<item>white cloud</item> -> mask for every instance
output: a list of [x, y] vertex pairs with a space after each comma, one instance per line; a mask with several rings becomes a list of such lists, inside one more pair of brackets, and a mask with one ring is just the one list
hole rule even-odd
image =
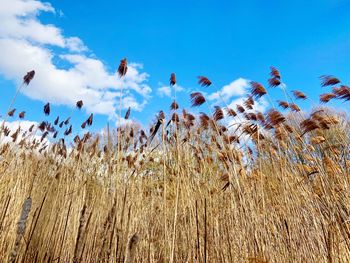
[[159, 94], [161, 97], [168, 96], [166, 97], [171, 97], [171, 88], [168, 86], [164, 86], [157, 89], [158, 96]]
[[30, 1], [12, 0], [11, 1], [5, 0], [0, 0], [0, 15], [3, 16], [11, 16], [16, 15], [23, 16], [34, 13], [35, 14], [41, 11], [47, 11], [54, 12], [54, 10], [49, 3], [43, 3], [39, 1], [34, 0]]
[[[130, 107], [138, 111], [142, 110], [149, 98], [152, 90], [147, 84], [149, 74], [142, 72], [142, 65], [129, 62], [127, 75], [122, 80], [118, 77], [115, 70], [111, 72], [101, 60], [93, 58], [86, 54], [88, 48], [79, 37], [64, 37], [61, 29], [53, 25], [46, 25], [40, 22], [38, 16], [40, 12], [56, 12], [50, 4], [32, 0], [0, 0], [0, 74], [19, 83], [26, 72], [33, 69], [37, 72], [29, 86], [21, 91], [30, 98], [45, 101], [49, 101], [55, 104], [74, 106], [76, 101], [82, 99], [84, 103], [84, 108], [88, 111], [107, 115], [115, 120], [119, 106], [119, 98], [122, 88], [123, 100], [123, 109]], [[59, 49], [59, 55], [53, 51]], [[62, 63], [65, 67], [59, 67]]]
[[242, 78], [238, 78], [229, 84], [224, 86], [222, 89], [216, 92], [209, 95], [208, 98], [210, 100], [220, 100], [220, 96], [225, 99], [225, 101], [230, 99], [231, 97], [236, 96], [242, 96], [246, 94], [247, 93], [247, 89], [249, 86], [249, 80]]
[[0, 20], [2, 25], [0, 29], [0, 38], [8, 38], [29, 40], [41, 44], [46, 44], [55, 45], [61, 47], [65, 47], [65, 40], [61, 33], [60, 29], [52, 25], [45, 25], [36, 19], [40, 11], [49, 12], [54, 12], [53, 7], [49, 4], [31, 0], [27, 1], [21, 0], [0, 0]]
[[165, 97], [171, 97], [172, 95], [172, 90], [178, 92], [180, 92], [184, 90], [184, 88], [176, 84], [172, 87], [168, 86], [162, 86], [157, 89], [157, 92], [159, 96], [163, 97], [167, 96]]
[[88, 48], [86, 47], [81, 39], [77, 37], [70, 37], [66, 39], [66, 45], [69, 50], [79, 52], [88, 51]]

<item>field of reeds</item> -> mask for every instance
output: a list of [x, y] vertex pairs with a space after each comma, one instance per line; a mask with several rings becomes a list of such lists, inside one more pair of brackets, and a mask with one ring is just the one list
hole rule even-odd
[[[15, 97], [2, 124], [0, 140], [0, 262], [350, 262], [350, 219], [349, 126], [346, 114], [327, 108], [325, 104], [331, 100], [345, 101], [350, 99], [350, 89], [334, 76], [321, 76], [321, 85], [330, 92], [320, 95], [320, 106], [306, 113], [299, 108], [298, 101], [309, 99], [302, 91], [287, 92], [281, 83], [281, 74], [272, 67], [267, 89], [259, 82], [251, 82], [251, 91], [242, 105], [230, 109], [223, 103], [211, 109], [202, 92], [193, 92], [189, 98], [193, 107], [200, 107], [201, 114], [193, 114], [182, 108], [175, 99], [169, 108], [156, 114], [155, 123], [150, 128], [132, 124], [121, 125], [115, 130], [107, 128], [103, 135], [93, 134], [88, 131], [93, 122], [93, 114], [77, 130], [86, 131], [84, 135], [68, 139], [72, 134], [69, 116], [60, 116], [52, 123], [44, 122], [25, 130], [20, 128], [12, 132], [6, 125], [17, 112], [13, 107]], [[282, 99], [264, 113], [255, 110], [255, 103], [275, 88], [281, 88]], [[204, 89], [213, 84], [208, 78], [201, 76], [198, 83]], [[121, 78], [127, 73], [127, 62], [123, 59], [118, 70]], [[29, 85], [34, 76], [34, 70], [25, 76], [22, 85]], [[44, 106], [44, 114], [50, 115], [50, 103]], [[170, 85], [176, 85], [176, 76], [171, 74]], [[77, 102], [77, 111], [83, 107], [83, 99]], [[132, 113], [129, 109], [123, 116], [127, 120]], [[26, 113], [20, 112], [19, 117], [24, 118]]]

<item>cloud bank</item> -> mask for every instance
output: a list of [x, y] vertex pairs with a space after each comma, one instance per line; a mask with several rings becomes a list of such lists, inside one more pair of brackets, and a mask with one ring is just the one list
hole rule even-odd
[[[90, 112], [107, 115], [112, 119], [116, 118], [119, 107], [119, 97], [123, 89], [123, 109], [130, 107], [136, 111], [141, 111], [148, 101], [152, 90], [147, 83], [149, 75], [142, 71], [142, 65], [135, 63], [129, 63], [126, 77], [120, 80], [115, 71], [110, 72], [102, 61], [94, 57], [81, 39], [75, 36], [70, 37], [64, 36], [61, 29], [53, 25], [42, 23], [39, 19], [39, 13], [44, 12], [56, 13], [55, 9], [48, 3], [35, 0], [0, 0], [0, 74], [6, 78], [15, 81], [18, 85], [27, 71], [34, 69], [36, 73], [34, 80], [21, 91], [30, 98], [61, 105], [74, 106], [76, 101], [82, 99], [86, 110]], [[65, 64], [63, 68], [57, 64]], [[120, 62], [116, 61], [116, 68]]]

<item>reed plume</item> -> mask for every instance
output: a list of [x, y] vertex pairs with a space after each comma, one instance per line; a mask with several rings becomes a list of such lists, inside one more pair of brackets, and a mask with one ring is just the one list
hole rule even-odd
[[179, 107], [178, 103], [174, 100], [171, 104], [170, 107], [171, 110], [177, 110]]
[[44, 114], [46, 115], [50, 115], [50, 103], [48, 103], [44, 105]]
[[14, 113], [15, 113], [16, 109], [13, 109], [11, 110], [6, 114], [10, 117], [13, 117]]
[[170, 80], [170, 85], [173, 86], [176, 84], [176, 77], [175, 73], [171, 73], [170, 79], [169, 82]]
[[280, 85], [281, 83], [280, 79], [276, 78], [270, 78], [268, 81], [270, 87], [276, 87]]
[[252, 81], [250, 84], [251, 84], [251, 95], [254, 97], [259, 98], [266, 94], [267, 93], [266, 90], [260, 83]]
[[129, 119], [131, 111], [131, 107], [129, 107], [124, 117], [125, 120]]
[[90, 126], [92, 125], [93, 119], [93, 113], [91, 113], [89, 117], [86, 121], [87, 125]]
[[19, 118], [22, 119], [25, 117], [25, 111], [23, 111], [19, 113]]
[[271, 110], [267, 113], [268, 117], [268, 122], [273, 126], [275, 126], [280, 124], [286, 121], [285, 117], [278, 111], [273, 109]]
[[232, 108], [226, 107], [225, 110], [228, 116], [234, 117], [238, 115], [237, 114]]
[[245, 112], [245, 108], [242, 106], [237, 104], [236, 107], [238, 112], [241, 113]]
[[198, 82], [202, 87], [209, 87], [212, 83], [208, 78], [203, 76], [199, 76], [198, 79], [199, 79]]
[[118, 71], [119, 77], [122, 77], [126, 75], [128, 69], [127, 64], [127, 59], [125, 58], [121, 60], [120, 63], [120, 64], [117, 71]]
[[289, 104], [289, 106], [290, 107], [292, 111], [299, 112], [301, 110], [298, 105], [297, 105], [293, 103]]
[[35, 71], [34, 70], [27, 72], [27, 73], [23, 78], [23, 83], [27, 85], [29, 85], [29, 84], [33, 79], [35, 75]]
[[281, 79], [281, 75], [277, 68], [276, 68], [272, 66], [270, 68], [270, 76], [277, 79]]
[[340, 80], [335, 77], [331, 75], [323, 75], [320, 77], [321, 81], [321, 86], [323, 87], [328, 86], [332, 86], [337, 84], [340, 83]]
[[332, 93], [324, 93], [326, 94], [321, 94], [320, 97], [320, 102], [322, 103], [326, 103], [328, 102], [332, 99], [336, 98], [336, 94]]
[[216, 121], [220, 120], [224, 118], [224, 115], [223, 111], [220, 106], [216, 106], [213, 108], [215, 108], [213, 116], [213, 119]]
[[84, 101], [80, 100], [76, 102], [76, 106], [79, 110], [80, 109], [82, 108], [84, 103], [82, 102]]
[[206, 101], [203, 95], [201, 95], [203, 94], [199, 92], [195, 92], [190, 94], [192, 106], [193, 107], [199, 106], [206, 102]]
[[336, 95], [338, 99], [342, 99], [346, 101], [349, 101], [350, 99], [350, 87], [343, 85], [342, 86], [338, 88], [336, 87], [333, 88], [333, 93], [336, 94]]
[[307, 99], [307, 96], [302, 92], [297, 90], [293, 90], [295, 91], [292, 91], [295, 98], [298, 99], [303, 99], [303, 100]]
[[279, 106], [283, 108], [284, 109], [290, 108], [288, 107], [290, 106], [288, 102], [284, 101], [278, 101]]

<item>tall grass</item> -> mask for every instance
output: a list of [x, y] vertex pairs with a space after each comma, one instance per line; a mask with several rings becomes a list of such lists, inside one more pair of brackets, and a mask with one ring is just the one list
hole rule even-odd
[[[38, 131], [52, 142], [28, 136], [30, 131], [21, 130], [12, 132], [4, 125], [1, 134], [10, 139], [0, 144], [0, 262], [245, 262], [348, 262], [350, 258], [350, 220], [349, 128], [347, 116], [323, 106], [305, 114], [290, 97], [280, 103], [283, 113], [274, 108], [266, 112], [255, 111], [255, 101], [269, 92], [261, 84], [253, 81], [251, 91], [243, 105], [238, 105], [237, 110], [218, 105], [210, 112], [194, 115], [185, 110], [179, 113], [178, 98], [173, 101], [169, 118], [161, 111], [149, 133], [134, 125], [125, 125], [103, 136], [86, 133], [83, 137], [76, 136], [72, 147], [68, 147], [67, 136], [72, 132], [69, 121], [60, 128], [69, 132], [62, 138], [53, 139], [53, 134], [60, 130], [57, 119], [53, 125], [46, 121]], [[341, 81], [331, 76], [322, 76], [321, 85], [334, 87], [329, 99], [349, 99], [350, 88], [346, 86], [335, 87]], [[207, 102], [201, 92], [191, 94], [192, 106], [204, 108]], [[281, 74], [273, 67], [268, 82], [272, 88], [281, 84]], [[211, 81], [201, 75], [200, 84], [207, 88], [211, 85]], [[92, 125], [93, 114], [83, 123], [82, 128]], [[294, 99], [307, 99], [306, 95], [297, 91]], [[47, 103], [44, 112], [51, 114]], [[321, 94], [321, 102], [325, 102], [325, 95]], [[175, 74], [170, 79], [175, 85]], [[84, 105], [79, 100], [78, 109]]]

